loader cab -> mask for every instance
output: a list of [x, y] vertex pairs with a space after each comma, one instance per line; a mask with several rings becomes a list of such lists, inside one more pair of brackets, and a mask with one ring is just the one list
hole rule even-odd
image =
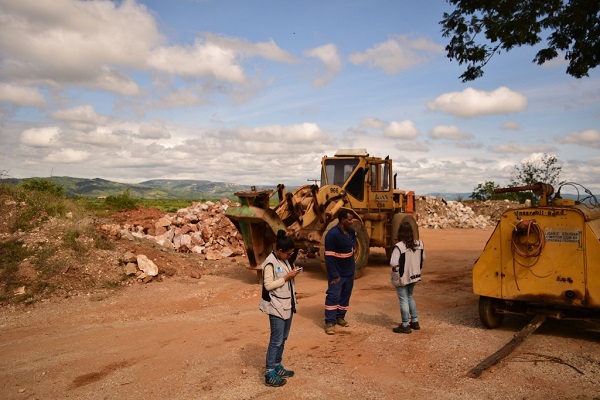
[[346, 191], [347, 194], [360, 201], [365, 200], [365, 178], [368, 172], [366, 169], [363, 157], [369, 156], [366, 150], [339, 150], [334, 157], [324, 157], [322, 161], [321, 188], [327, 185], [334, 185], [339, 186]]

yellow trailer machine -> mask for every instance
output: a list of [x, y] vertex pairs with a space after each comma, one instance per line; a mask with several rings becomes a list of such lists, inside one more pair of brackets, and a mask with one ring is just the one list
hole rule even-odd
[[488, 328], [496, 328], [501, 325], [505, 314], [533, 315], [542, 313], [556, 319], [600, 319], [600, 208], [594, 196], [589, 198], [587, 203], [555, 197], [552, 201], [547, 197], [555, 191], [550, 185], [540, 183], [527, 187], [499, 189], [498, 193], [528, 189], [541, 196], [539, 206], [508, 210], [504, 212], [473, 269], [473, 292], [479, 296], [479, 312], [482, 323]]

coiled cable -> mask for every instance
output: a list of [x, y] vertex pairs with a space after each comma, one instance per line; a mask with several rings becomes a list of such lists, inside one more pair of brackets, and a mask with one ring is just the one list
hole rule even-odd
[[[516, 272], [516, 263], [524, 267], [529, 268], [533, 267], [538, 261], [546, 242], [545, 235], [541, 227], [537, 224], [535, 220], [522, 220], [516, 225], [512, 235], [511, 250], [513, 257], [513, 274], [517, 290], [520, 290], [517, 279]], [[525, 264], [517, 260], [517, 256], [527, 259], [536, 258], [531, 262]]]

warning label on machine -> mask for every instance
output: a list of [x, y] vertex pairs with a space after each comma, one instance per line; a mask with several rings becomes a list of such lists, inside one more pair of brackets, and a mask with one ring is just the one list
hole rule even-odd
[[580, 230], [557, 229], [545, 230], [545, 238], [547, 242], [571, 242], [580, 243], [581, 232]]

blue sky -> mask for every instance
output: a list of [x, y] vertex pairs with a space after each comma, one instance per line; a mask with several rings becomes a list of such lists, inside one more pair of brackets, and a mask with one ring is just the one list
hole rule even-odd
[[254, 185], [301, 185], [319, 176], [320, 158], [342, 148], [366, 148], [371, 155], [393, 158], [399, 188], [422, 194], [433, 192], [470, 192], [485, 180], [507, 185], [514, 166], [526, 161], [536, 162], [544, 153], [558, 156], [562, 166], [561, 178], [600, 193], [600, 73], [595, 70], [579, 81], [565, 73], [566, 63], [561, 58], [541, 67], [531, 62], [536, 50], [528, 47], [497, 55], [488, 63], [483, 78], [465, 84], [458, 79], [464, 68], [446, 58], [439, 22], [449, 7], [445, 1], [301, 1], [166, 0], [140, 1], [0, 0], [0, 170], [10, 177], [72, 176], [135, 183], [151, 179], [196, 179]]

